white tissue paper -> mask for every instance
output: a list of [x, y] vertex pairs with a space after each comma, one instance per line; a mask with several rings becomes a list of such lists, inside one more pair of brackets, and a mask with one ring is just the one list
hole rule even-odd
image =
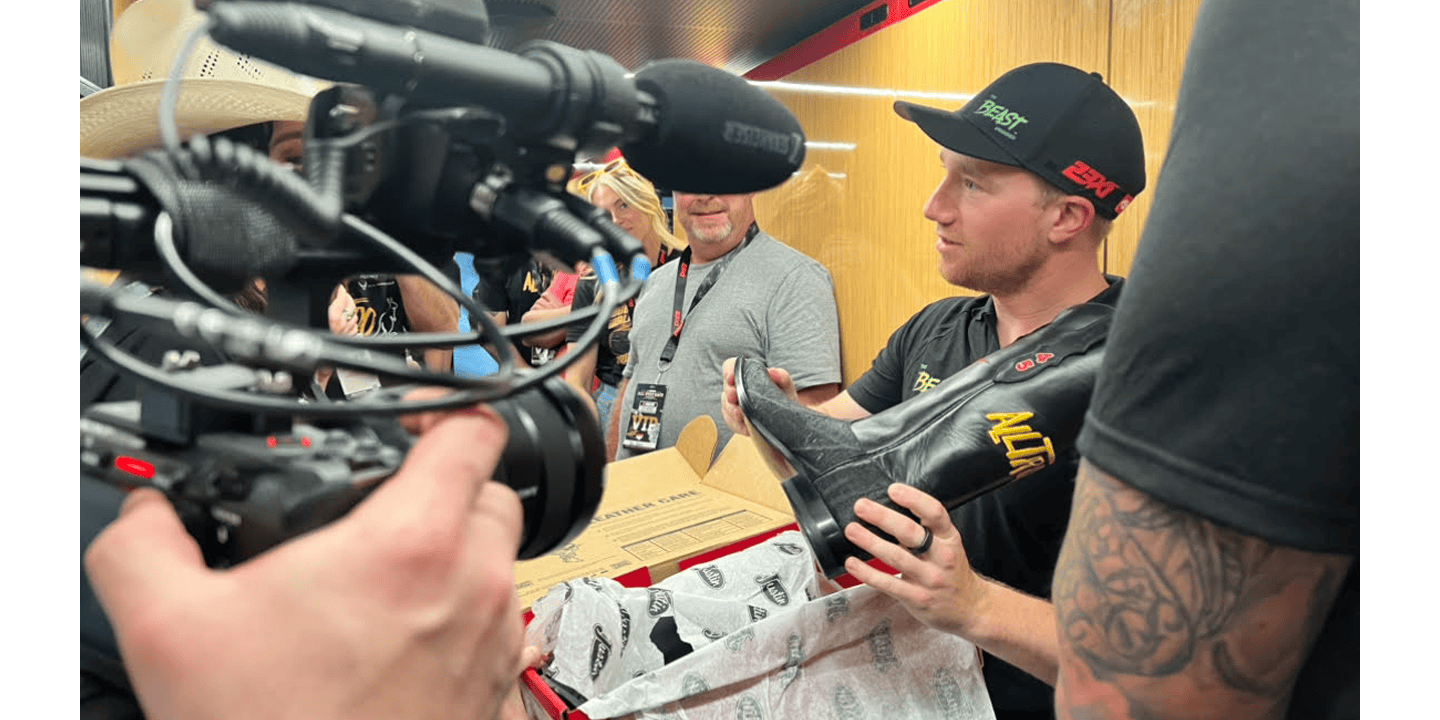
[[605, 578], [587, 578], [558, 585], [531, 607], [535, 615], [527, 630], [528, 641], [554, 657], [543, 673], [548, 683], [590, 717], [683, 720], [725, 719], [850, 718], [994, 720], [974, 644], [920, 624], [898, 603], [864, 585], [823, 596], [810, 552], [799, 532], [787, 532], [757, 546], [681, 572], [649, 588], [629, 589]]

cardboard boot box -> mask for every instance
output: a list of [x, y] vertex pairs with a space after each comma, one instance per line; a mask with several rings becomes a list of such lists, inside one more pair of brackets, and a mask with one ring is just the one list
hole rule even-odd
[[[781, 485], [783, 480], [761, 454], [766, 451], [750, 437], [736, 435], [715, 457], [718, 432], [712, 419], [702, 415], [684, 428], [675, 446], [606, 465], [606, 486], [600, 504], [588, 528], [573, 542], [545, 556], [515, 564], [516, 589], [528, 621], [530, 606], [557, 584], [584, 577], [607, 577], [626, 587], [648, 587], [680, 572], [759, 544], [783, 532], [797, 529], [792, 509]], [[587, 720], [585, 715], [570, 708], [534, 670], [526, 670], [521, 681], [531, 696], [554, 719]], [[845, 574], [833, 582], [847, 589], [859, 583]], [[870, 564], [886, 572], [896, 572], [876, 559]]]
[[[715, 457], [718, 432], [712, 419], [704, 415], [685, 426], [675, 446], [607, 465], [604, 494], [590, 526], [571, 543], [542, 557], [515, 564], [516, 589], [525, 610], [557, 584], [583, 577], [608, 577], [627, 587], [646, 587], [690, 567], [755, 545], [795, 527], [793, 513], [780, 485], [782, 480], [766, 463], [753, 439], [738, 435]], [[585, 718], [567, 706], [533, 670], [527, 670], [521, 680], [527, 691], [553, 718]]]
[[749, 437], [737, 436], [711, 464], [717, 437], [715, 423], [708, 417], [700, 417], [686, 426], [675, 446], [606, 465], [606, 486], [599, 506], [587, 529], [571, 543], [544, 556], [515, 564], [516, 587], [522, 606], [526, 609], [556, 584], [586, 576], [611, 578], [629, 587], [648, 586], [710, 555], [728, 553], [764, 540], [795, 522], [778, 478], [759, 455], [760, 450]]

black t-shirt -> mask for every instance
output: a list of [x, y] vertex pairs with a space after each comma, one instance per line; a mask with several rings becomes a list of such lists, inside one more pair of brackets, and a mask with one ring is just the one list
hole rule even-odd
[[[554, 276], [554, 271], [535, 258], [528, 256], [518, 261], [512, 258], [499, 263], [488, 263], [477, 259], [476, 266], [478, 279], [472, 297], [492, 313], [504, 312], [508, 326], [519, 325], [525, 313], [529, 311], [546, 290]], [[516, 338], [511, 341], [521, 357], [532, 364], [532, 349], [524, 345], [522, 339]], [[471, 323], [475, 326], [476, 322], [472, 317]]]
[[[634, 298], [616, 308], [597, 342], [596, 376], [605, 384], [618, 387], [623, 379], [623, 373], [630, 355], [630, 340], [629, 335], [633, 325]], [[578, 279], [571, 305], [572, 309], [582, 309], [600, 301], [597, 296], [598, 278], [591, 273]], [[591, 321], [580, 321], [568, 328], [566, 342], [573, 343], [579, 339]], [[679, 256], [680, 252], [663, 245], [659, 252], [656, 268]]]
[[[392, 335], [412, 332], [411, 324], [405, 309], [403, 294], [394, 275], [382, 274], [369, 274], [350, 277], [345, 282], [346, 290], [354, 300], [358, 323], [358, 334], [365, 337]], [[424, 346], [413, 346], [386, 351], [424, 365]], [[346, 396], [338, 373], [332, 375], [329, 384], [324, 390], [329, 397], [339, 399]], [[458, 262], [453, 258], [442, 269], [452, 282], [459, 286], [460, 276]], [[380, 378], [383, 385], [393, 385], [401, 382], [385, 376]]]
[[409, 324], [398, 283], [392, 275], [363, 275], [348, 279], [345, 284], [347, 292], [352, 296], [356, 306], [358, 322], [358, 334], [362, 336], [376, 336], [391, 335], [408, 331]]
[[[361, 336], [380, 336], [411, 332], [412, 328], [405, 308], [402, 293], [394, 275], [384, 274], [355, 275], [345, 281], [346, 290], [354, 300], [358, 316], [358, 331]], [[453, 258], [441, 268], [448, 278], [457, 285], [461, 284], [458, 262]], [[423, 362], [421, 347], [409, 348], [410, 355], [418, 362]]]
[[1101, 469], [1138, 489], [1216, 522], [1269, 541], [1310, 551], [1354, 555], [1357, 561], [1297, 683], [1289, 718], [1358, 718], [1359, 651], [1359, 63], [1358, 6], [1354, 0], [1260, 3], [1226, 0], [1206, 3], [1200, 11], [1181, 88], [1170, 150], [1123, 301], [1119, 304], [1094, 398], [1079, 444], [1082, 454]]
[[[973, 567], [983, 575], [1034, 596], [1049, 598], [1054, 570], [1066, 530], [1074, 486], [1073, 474], [1047, 472], [1013, 483], [958, 507], [951, 516], [962, 536]], [[947, 298], [928, 305], [893, 333], [871, 368], [846, 390], [861, 407], [874, 414], [930, 389], [970, 364], [1000, 349], [993, 299], [988, 296]], [[986, 654], [983, 673], [998, 717], [1053, 717], [1053, 688], [999, 658]], [[1107, 276], [1110, 286], [1089, 301], [1114, 306], [1125, 282], [1119, 277]], [[1072, 447], [1056, 465], [1078, 463], [1078, 455]]]
[[[629, 335], [633, 322], [633, 301], [620, 304], [613, 311], [597, 342], [597, 356], [595, 374], [605, 384], [618, 387], [622, 379], [625, 366], [628, 361], [630, 349]], [[595, 275], [589, 274], [578, 279], [571, 308], [580, 309], [599, 302], [597, 297], [598, 279]], [[568, 329], [566, 342], [576, 342], [594, 319], [574, 323]]]

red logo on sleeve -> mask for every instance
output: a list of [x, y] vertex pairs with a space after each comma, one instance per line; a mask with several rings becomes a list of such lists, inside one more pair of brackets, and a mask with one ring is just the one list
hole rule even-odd
[[1036, 361], [1041, 364], [1045, 363], [1054, 358], [1053, 353], [1041, 352], [1036, 355]]
[[1016, 371], [1021, 372], [1025, 372], [1035, 367], [1035, 362], [1028, 358], [1017, 363], [1015, 366]]

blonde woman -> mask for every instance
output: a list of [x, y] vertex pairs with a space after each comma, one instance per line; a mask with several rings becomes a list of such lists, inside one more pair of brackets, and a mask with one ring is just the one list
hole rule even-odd
[[[670, 233], [668, 220], [653, 184], [632, 170], [623, 158], [618, 158], [572, 182], [571, 191], [611, 214], [614, 222], [641, 242], [652, 267], [658, 266], [684, 249], [685, 243]], [[565, 373], [565, 380], [594, 400], [601, 426], [605, 428], [629, 354], [629, 339], [634, 299], [616, 308], [598, 342], [586, 350]], [[586, 272], [577, 282], [571, 307], [575, 309], [583, 308], [599, 300], [597, 279], [593, 272]], [[587, 323], [581, 323], [568, 329], [566, 352], [576, 352], [573, 342], [580, 337]]]

